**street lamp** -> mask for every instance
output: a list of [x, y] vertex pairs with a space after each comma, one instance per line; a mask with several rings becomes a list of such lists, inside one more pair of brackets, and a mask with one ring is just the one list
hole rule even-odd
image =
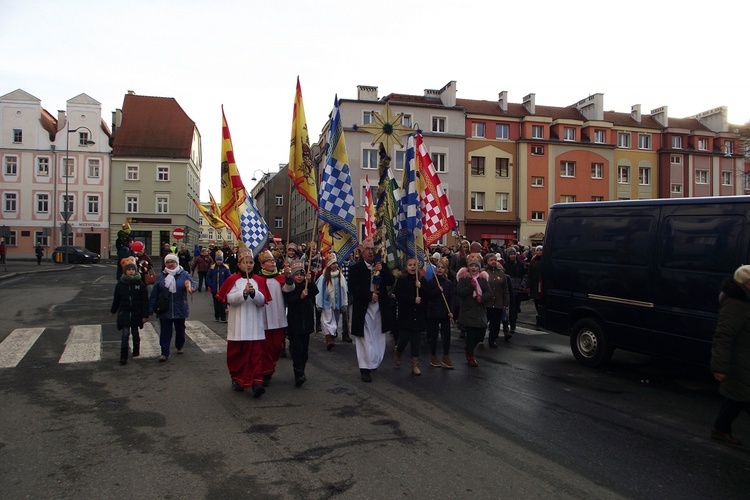
[[89, 139], [93, 134], [91, 130], [84, 126], [80, 126], [74, 129], [70, 129], [66, 124], [66, 155], [64, 163], [65, 171], [65, 202], [61, 214], [64, 220], [63, 232], [64, 230], [65, 264], [69, 263], [68, 238], [70, 231], [69, 220], [72, 214], [72, 207], [70, 203], [69, 196], [70, 159], [69, 154], [69, 140], [70, 134], [85, 129], [88, 133], [85, 140], [82, 137], [79, 141], [79, 146], [95, 145], [95, 142]]

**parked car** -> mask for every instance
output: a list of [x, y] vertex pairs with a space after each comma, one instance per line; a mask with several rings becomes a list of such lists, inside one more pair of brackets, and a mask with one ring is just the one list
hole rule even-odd
[[[57, 263], [63, 263], [67, 262], [72, 263], [97, 263], [100, 259], [100, 255], [85, 248], [74, 246], [59, 246], [54, 249], [53, 254], [53, 261]], [[66, 252], [68, 256], [67, 261], [66, 258]]]

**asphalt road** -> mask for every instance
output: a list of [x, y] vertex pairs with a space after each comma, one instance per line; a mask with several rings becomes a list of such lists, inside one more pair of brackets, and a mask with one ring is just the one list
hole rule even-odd
[[[146, 357], [122, 367], [118, 365], [119, 337], [109, 312], [115, 268], [102, 265], [59, 272], [10, 276], [0, 282], [0, 296], [5, 318], [0, 324], [0, 342], [20, 328], [45, 328], [17, 365], [0, 371], [0, 498], [74, 498], [382, 498], [400, 496], [419, 498], [745, 498], [750, 484], [748, 447], [730, 448], [706, 438], [720, 399], [707, 371], [617, 351], [608, 368], [594, 371], [575, 363], [565, 338], [522, 325], [514, 338], [497, 349], [478, 348], [479, 368], [471, 369], [463, 361], [460, 338], [453, 336], [455, 371], [429, 367], [422, 355], [423, 376], [412, 377], [407, 366], [394, 367], [391, 347], [372, 384], [360, 382], [353, 345], [341, 344], [328, 353], [320, 336], [313, 336], [305, 386], [294, 388], [290, 359], [282, 359], [268, 392], [259, 400], [231, 391], [223, 353], [206, 353], [191, 339], [183, 356], [172, 355], [166, 364]], [[100, 362], [60, 364], [73, 325], [102, 325]], [[203, 323], [220, 338], [226, 338], [226, 325], [214, 322], [209, 296], [196, 294], [191, 304], [191, 320]], [[737, 422], [735, 434], [750, 441], [750, 422], [745, 414]], [[522, 318], [533, 318], [532, 304], [526, 304]]]

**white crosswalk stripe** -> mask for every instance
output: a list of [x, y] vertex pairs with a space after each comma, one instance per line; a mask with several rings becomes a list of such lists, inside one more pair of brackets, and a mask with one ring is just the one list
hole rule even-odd
[[[102, 360], [102, 353], [104, 344], [110, 350], [115, 344], [117, 348], [116, 356], [119, 356], [119, 334], [116, 341], [103, 342], [102, 335], [102, 325], [75, 325], [71, 327], [58, 363], [65, 364], [96, 362]], [[43, 335], [45, 328], [20, 328], [12, 331], [0, 344], [0, 369], [16, 367]], [[226, 353], [226, 341], [203, 323], [198, 321], [186, 321], [186, 335], [198, 348], [202, 352], [207, 354]], [[159, 334], [152, 323], [146, 323], [140, 331], [140, 358], [157, 358], [160, 354]], [[129, 343], [132, 350], [132, 336]]]

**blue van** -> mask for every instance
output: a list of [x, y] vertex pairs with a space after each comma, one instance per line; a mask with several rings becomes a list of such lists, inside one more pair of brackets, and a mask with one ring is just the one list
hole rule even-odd
[[588, 366], [598, 366], [610, 360], [615, 348], [685, 361], [707, 366], [710, 361], [711, 342], [717, 319], [719, 286], [739, 266], [750, 262], [750, 196], [668, 199], [554, 204], [550, 209], [545, 236], [537, 323], [540, 327], [569, 336], [572, 351], [578, 362]]

